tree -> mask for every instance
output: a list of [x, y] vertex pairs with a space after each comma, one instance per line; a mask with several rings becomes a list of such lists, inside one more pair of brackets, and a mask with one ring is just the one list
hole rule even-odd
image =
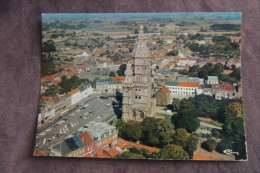
[[189, 155], [192, 160], [193, 156], [194, 151], [198, 149], [200, 142], [199, 138], [194, 135], [190, 135], [187, 139], [186, 141], [186, 145], [185, 148], [184, 148]]
[[115, 72], [111, 71], [113, 72], [110, 72], [109, 76], [111, 77], [115, 77], [116, 76]]
[[197, 117], [199, 113], [196, 109], [184, 109], [180, 111], [179, 111], [177, 116], [173, 116], [172, 118], [172, 122], [175, 126], [177, 128], [185, 128], [187, 132], [191, 133], [192, 132], [196, 131], [200, 125], [200, 121]]
[[225, 134], [225, 136], [229, 136], [235, 140], [236, 140], [240, 139], [244, 137], [244, 128], [243, 119], [238, 117], [232, 117], [228, 119], [224, 122], [222, 129], [223, 130], [223, 134]]
[[232, 68], [233, 72], [229, 75], [239, 81], [240, 79], [241, 81], [241, 75], [240, 68], [236, 68], [234, 67]]
[[135, 121], [129, 120], [131, 121], [129, 121], [125, 124], [124, 133], [124, 137], [131, 141], [138, 141], [140, 138], [142, 134], [142, 128], [141, 124]]
[[149, 31], [147, 27], [148, 26], [144, 26], [143, 31], [145, 33], [149, 33]]
[[42, 77], [45, 76], [46, 76], [56, 73], [55, 65], [54, 62], [54, 58], [50, 55], [43, 54], [42, 56], [41, 63], [41, 73]]
[[230, 108], [234, 113], [236, 117], [242, 117], [243, 112], [242, 108], [242, 104], [239, 102], [231, 102], [229, 105]]
[[177, 56], [178, 54], [178, 50], [173, 50], [168, 52], [165, 54], [168, 56]]
[[207, 140], [205, 144], [205, 145], [206, 148], [204, 148], [211, 152], [216, 149], [217, 145], [217, 142], [212, 138], [211, 138]]
[[242, 139], [236, 140], [233, 146], [234, 146], [234, 152], [238, 152], [238, 155], [236, 155], [236, 159], [238, 160], [242, 159], [246, 159], [247, 158], [246, 147], [245, 143], [245, 139], [244, 138]]
[[174, 144], [169, 144], [164, 147], [164, 148], [159, 151], [158, 156], [159, 159], [165, 159], [182, 160], [187, 160], [189, 159], [189, 155], [187, 153], [181, 146], [173, 145]]
[[213, 97], [202, 94], [201, 95], [197, 95], [194, 97], [195, 103], [196, 108], [199, 110], [200, 114], [200, 116], [202, 116], [208, 118], [215, 118], [217, 115], [218, 111], [218, 107], [216, 99], [213, 98]]
[[134, 29], [134, 34], [138, 34], [139, 33], [138, 29]]
[[186, 142], [190, 134], [183, 128], [180, 128], [176, 130], [173, 136], [173, 144], [180, 146], [183, 148], [187, 147], [186, 146]]
[[56, 51], [56, 49], [55, 44], [53, 40], [48, 40], [47, 42], [43, 42], [42, 47], [42, 52], [49, 52]]
[[158, 119], [150, 117], [146, 117], [142, 123], [143, 131], [142, 137], [141, 139], [142, 143], [146, 144], [147, 145], [159, 147], [163, 147], [163, 146], [172, 142], [172, 136], [174, 132], [174, 128], [172, 124], [168, 122], [161, 119]]
[[124, 76], [124, 73], [126, 69], [126, 64], [122, 64], [119, 66], [119, 71], [118, 69], [117, 73], [119, 76]]
[[172, 103], [173, 107], [173, 111], [178, 111], [180, 106], [180, 99], [176, 98], [173, 98]]
[[224, 150], [229, 149], [233, 150], [233, 146], [231, 142], [229, 140], [223, 139], [222, 141], [217, 143], [216, 151], [220, 153], [223, 153]]

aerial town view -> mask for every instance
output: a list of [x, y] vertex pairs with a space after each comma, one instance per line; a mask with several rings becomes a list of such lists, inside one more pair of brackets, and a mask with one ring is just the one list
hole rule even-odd
[[39, 110], [34, 152], [34, 156], [78, 157], [93, 158], [141, 159], [176, 160], [247, 160], [242, 101], [241, 56], [240, 52], [241, 42], [241, 13], [92, 13], [64, 14], [42, 14], [41, 96], [39, 103]]

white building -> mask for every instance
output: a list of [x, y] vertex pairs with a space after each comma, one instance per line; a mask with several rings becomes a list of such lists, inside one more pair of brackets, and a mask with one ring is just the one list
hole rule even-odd
[[86, 82], [84, 83], [78, 88], [70, 92], [71, 98], [71, 105], [73, 105], [79, 102], [87, 97], [93, 93], [93, 89], [89, 83]]
[[198, 90], [198, 83], [192, 82], [178, 82], [172, 81], [174, 82], [165, 82], [166, 87], [170, 90], [170, 96], [173, 98], [178, 98], [193, 97], [197, 94]]
[[176, 64], [179, 66], [188, 66], [186, 65], [190, 66], [193, 66], [196, 62], [197, 64], [197, 59], [195, 58], [182, 58], [178, 60], [180, 61]]
[[112, 79], [101, 79], [97, 81], [96, 82], [96, 91], [102, 93], [115, 93], [116, 91], [116, 89], [118, 89], [122, 91], [122, 83], [124, 82], [120, 81], [115, 81]]
[[219, 84], [219, 81], [217, 76], [208, 76], [208, 80], [205, 82], [208, 84]]

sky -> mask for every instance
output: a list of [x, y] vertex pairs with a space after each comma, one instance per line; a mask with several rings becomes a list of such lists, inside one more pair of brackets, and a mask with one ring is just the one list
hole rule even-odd
[[43, 13], [42, 16], [43, 19], [61, 19], [61, 18], [66, 19], [70, 19], [91, 18], [195, 18], [204, 17], [216, 19], [238, 20], [241, 20], [242, 14], [243, 13], [237, 12], [194, 12], [186, 13], [188, 12], [184, 12], [180, 13]]

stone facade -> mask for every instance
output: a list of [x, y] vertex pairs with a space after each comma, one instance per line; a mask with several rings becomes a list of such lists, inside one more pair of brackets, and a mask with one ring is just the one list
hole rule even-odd
[[123, 117], [122, 115], [123, 120], [128, 121], [128, 120], [141, 121], [146, 117], [153, 117], [154, 115], [156, 100], [152, 97], [154, 93], [153, 89], [154, 81], [152, 75], [152, 70], [149, 57], [150, 57], [150, 52], [148, 47], [147, 49], [147, 35], [143, 33], [143, 26], [140, 26], [140, 28], [137, 40], [137, 45], [132, 54], [132, 64], [128, 63], [125, 72], [125, 77], [123, 87]]

